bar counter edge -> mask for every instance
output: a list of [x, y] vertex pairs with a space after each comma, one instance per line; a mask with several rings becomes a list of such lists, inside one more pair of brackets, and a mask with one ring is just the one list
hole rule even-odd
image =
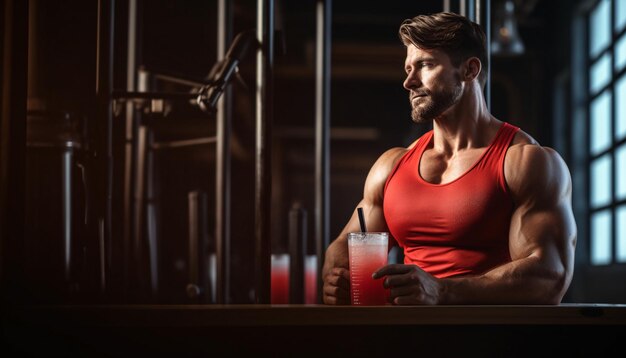
[[444, 306], [378, 306], [364, 307], [309, 305], [232, 305], [64, 305], [3, 307], [2, 350], [3, 356], [123, 357], [128, 356], [229, 356], [247, 354], [278, 356], [371, 356], [413, 353], [420, 356], [454, 357], [478, 354], [483, 357], [572, 356], [623, 356], [626, 339], [626, 305], [604, 304], [563, 304], [556, 306], [508, 305]]
[[339, 326], [356, 325], [491, 325], [497, 324], [518, 325], [538, 324], [557, 325], [563, 324], [584, 325], [626, 325], [626, 304], [578, 304], [544, 305], [459, 305], [437, 306], [359, 306], [295, 305], [232, 305], [52, 305], [15, 307], [17, 317], [28, 322], [54, 322], [59, 325], [94, 326], [156, 326], [163, 325], [183, 327], [224, 326], [264, 326], [335, 325]]

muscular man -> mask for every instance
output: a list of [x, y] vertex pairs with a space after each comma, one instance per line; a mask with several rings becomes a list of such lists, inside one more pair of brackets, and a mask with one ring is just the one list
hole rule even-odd
[[[413, 122], [432, 122], [434, 128], [406, 148], [393, 148], [382, 154], [372, 167], [366, 179], [362, 200], [356, 205], [363, 208], [368, 231], [388, 231], [404, 252], [404, 264], [393, 264], [382, 267], [373, 274], [389, 291], [392, 304], [560, 304], [572, 278], [577, 230], [571, 207], [571, 180], [569, 170], [557, 152], [539, 144], [529, 135], [518, 128], [495, 118], [488, 111], [483, 94], [487, 70], [485, 35], [478, 25], [461, 16], [449, 12], [426, 16], [421, 15], [403, 22], [398, 33], [407, 49], [404, 86], [409, 92]], [[323, 271], [324, 289], [323, 296], [325, 304], [349, 304], [349, 268], [346, 233], [360, 231], [356, 209], [340, 235], [327, 249]]]

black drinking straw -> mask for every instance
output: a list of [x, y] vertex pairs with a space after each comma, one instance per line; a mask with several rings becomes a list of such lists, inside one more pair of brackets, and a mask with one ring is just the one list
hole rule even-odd
[[361, 230], [361, 232], [365, 233], [367, 231], [366, 228], [365, 221], [364, 217], [363, 210], [360, 206], [357, 210], [358, 212], [359, 221]]

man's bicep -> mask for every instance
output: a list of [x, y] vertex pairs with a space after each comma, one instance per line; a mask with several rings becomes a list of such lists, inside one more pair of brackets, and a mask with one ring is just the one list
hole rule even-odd
[[549, 293], [549, 302], [559, 303], [566, 291], [572, 279], [574, 267], [574, 254], [576, 238], [576, 230], [571, 210], [569, 205], [558, 205], [550, 209], [546, 208], [528, 211], [515, 215], [520, 224], [518, 233], [512, 230], [510, 239], [511, 257], [514, 262], [519, 262], [525, 279], [541, 283], [541, 290]]
[[[363, 208], [367, 231], [388, 231], [384, 216], [383, 207], [384, 188], [387, 180], [396, 162], [405, 150], [402, 148], [394, 148], [387, 151], [379, 157], [370, 170], [366, 179], [363, 192], [363, 198], [359, 205]], [[351, 221], [355, 220], [358, 225], [358, 219], [355, 208]]]
[[350, 232], [356, 232], [361, 231], [357, 208], [363, 208], [363, 215], [367, 231], [374, 232], [387, 231], [387, 226], [384, 217], [382, 202], [373, 201], [363, 198], [354, 209], [348, 222], [342, 231], [341, 235], [345, 235]]
[[577, 231], [571, 205], [571, 183], [568, 171], [558, 156], [548, 151], [548, 155], [535, 161], [539, 174], [535, 173], [528, 176], [526, 191], [518, 197], [518, 205], [512, 217], [510, 237], [510, 253], [513, 260], [528, 258], [536, 262], [536, 274], [545, 278], [552, 277], [558, 282], [567, 282], [571, 279]]
[[511, 225], [510, 240], [510, 253], [513, 260], [534, 256], [536, 258], [551, 264], [569, 266], [573, 258], [573, 250], [576, 239], [576, 228], [572, 212], [569, 205], [561, 203], [549, 208], [520, 208], [514, 213]]
[[510, 231], [510, 238], [511, 258], [522, 257], [532, 254], [543, 247], [554, 245], [561, 252], [568, 255], [571, 250], [571, 242], [576, 236], [576, 228], [571, 205], [571, 180], [568, 168], [558, 153], [549, 148], [534, 146], [525, 146], [518, 157], [516, 180], [511, 184], [516, 204], [516, 208], [512, 217]]

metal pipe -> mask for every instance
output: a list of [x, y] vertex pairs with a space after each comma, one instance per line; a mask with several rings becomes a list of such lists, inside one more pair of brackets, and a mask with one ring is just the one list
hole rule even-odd
[[99, 264], [99, 271], [100, 275], [99, 288], [101, 294], [105, 293], [107, 286], [107, 281], [106, 258], [106, 254], [105, 245], [106, 247], [105, 238], [105, 223], [103, 217], [98, 220], [98, 242]]
[[[150, 74], [154, 79], [163, 81], [176, 84], [184, 85], [192, 87], [201, 87], [208, 84], [208, 83], [195, 80], [186, 78], [178, 77], [174, 75], [161, 73], [150, 72]], [[223, 1], [225, 0], [220, 0]]]
[[153, 298], [157, 298], [159, 286], [158, 287], [159, 280], [158, 253], [159, 233], [157, 229], [158, 218], [157, 207], [157, 199], [156, 181], [154, 177], [156, 172], [155, 161], [155, 154], [153, 150], [149, 149], [153, 147], [154, 143], [154, 134], [152, 130], [148, 130], [146, 138], [146, 147], [145, 170], [145, 181], [146, 208], [147, 242], [148, 250], [149, 272], [149, 278], [151, 293]]
[[[476, 4], [482, 0], [459, 0], [459, 14], [466, 17], [470, 20], [476, 22], [477, 14], [477, 10], [480, 5]], [[448, 0], [447, 5], [444, 1], [444, 10], [447, 6], [448, 10], [451, 7]]]
[[274, 0], [257, 0], [257, 37], [262, 49], [257, 54], [257, 68], [256, 121], [255, 179], [255, 269], [255, 303], [270, 304], [271, 251], [270, 247], [271, 201], [271, 134], [273, 115], [273, 83], [274, 49]]
[[[318, 277], [322, 277], [321, 271], [323, 266], [325, 251], [329, 244], [329, 213], [330, 181], [329, 177], [330, 151], [330, 84], [331, 78], [330, 74], [331, 56], [331, 24], [332, 0], [318, 0], [316, 15], [317, 19], [316, 44], [315, 110], [315, 230], [316, 250], [318, 266]], [[321, 303], [322, 291], [322, 280], [318, 280], [317, 294]]]
[[213, 291], [211, 283], [210, 266], [210, 255], [208, 223], [209, 222], [208, 197], [207, 192], [201, 192], [198, 198], [198, 222], [199, 244], [198, 248], [199, 266], [199, 280], [201, 287], [202, 294], [201, 297], [203, 303], [214, 303], [213, 298]]
[[71, 171], [73, 159], [73, 152], [71, 147], [62, 152], [62, 205], [64, 248], [64, 267], [66, 283], [70, 283], [71, 278], [72, 256], [72, 204], [72, 178]]
[[145, 99], [158, 99], [177, 100], [184, 101], [195, 100], [198, 96], [198, 94], [189, 93], [185, 92], [150, 92], [142, 91], [138, 92], [124, 91], [113, 91], [111, 94], [111, 98], [115, 100], [122, 100]]
[[[126, 105], [125, 151], [124, 158], [124, 184], [123, 249], [123, 283], [125, 292], [129, 289], [130, 285], [129, 273], [131, 272], [130, 259], [132, 238], [133, 208], [133, 190], [134, 164], [134, 144], [133, 146], [135, 128], [134, 115], [134, 105], [130, 100]], [[136, 63], [136, 56], [137, 46], [136, 42], [137, 28], [137, 0], [129, 0], [128, 5], [127, 55], [127, 81], [126, 90], [130, 92], [135, 90], [135, 84], [137, 76]]]
[[[491, 108], [491, 44], [491, 0], [484, 0], [484, 7], [481, 3], [483, 0], [460, 0], [460, 14], [468, 17], [470, 20], [475, 22], [479, 25], [483, 25], [483, 30], [485, 31], [486, 37], [487, 63], [489, 63], [489, 67], [487, 73], [487, 77], [484, 91], [487, 108]], [[444, 1], [444, 8], [446, 6]]]
[[290, 261], [289, 275], [290, 279], [289, 286], [289, 303], [294, 304], [300, 304], [304, 303], [304, 284], [305, 280], [304, 267], [304, 260], [306, 256], [307, 240], [307, 214], [306, 210], [298, 205], [294, 205], [290, 211], [288, 219], [289, 229], [289, 245]]
[[208, 269], [209, 254], [208, 249], [208, 243], [207, 220], [208, 216], [207, 207], [207, 196], [205, 192], [199, 191], [192, 191], [188, 193], [189, 233], [189, 244], [188, 248], [189, 262], [189, 282], [186, 288], [187, 297], [193, 302], [200, 303], [210, 303], [212, 295]]
[[[484, 11], [484, 28], [486, 35], [487, 59], [489, 65], [488, 67], [487, 78], [485, 86], [485, 96], [488, 110], [491, 106], [491, 72], [492, 74], [491, 48], [491, 0], [485, 0]], [[476, 2], [480, 4], [480, 0]]]
[[[466, 15], [470, 20], [475, 22], [476, 18], [475, 8], [475, 0], [465, 0], [466, 2], [466, 9], [467, 15]], [[481, 0], [477, 0], [479, 1]]]
[[[231, 235], [230, 228], [230, 181], [231, 163], [230, 140], [232, 128], [232, 91], [229, 85], [217, 103], [216, 146], [215, 221], [216, 259], [217, 263], [216, 272], [217, 281], [216, 286], [216, 303], [225, 304], [230, 302], [230, 264], [231, 246], [230, 239]], [[232, 1], [219, 0], [218, 4], [217, 55], [219, 61], [224, 59], [227, 49], [227, 44], [232, 43], [233, 31], [233, 16]]]
[[139, 127], [137, 135], [136, 164], [136, 171], [134, 189], [134, 204], [133, 227], [134, 231], [132, 248], [134, 280], [135, 285], [139, 285], [143, 286], [142, 277], [142, 263], [143, 261], [142, 248], [145, 220], [145, 209], [144, 202], [145, 198], [146, 170], [146, 163], [148, 147], [148, 128], [143, 125]]
[[215, 143], [217, 142], [217, 138], [213, 136], [209, 137], [202, 137], [190, 139], [156, 142], [152, 144], [151, 149], [156, 150], [162, 149], [177, 148], [185, 147], [202, 145]]
[[[98, 0], [98, 6], [96, 84], [96, 96], [97, 104], [96, 108], [97, 136], [96, 155], [97, 165], [101, 174], [99, 180], [100, 187], [97, 204], [98, 220], [101, 226], [99, 230], [100, 240], [100, 250], [106, 250], [99, 254], [104, 260], [100, 269], [106, 271], [110, 269], [111, 252], [112, 222], [113, 166], [112, 143], [112, 128], [113, 114], [111, 98], [112, 86], [113, 86], [114, 26], [115, 0]], [[102, 289], [106, 290], [105, 281], [102, 280]], [[102, 277], [107, 277], [106, 273], [101, 272]]]
[[198, 198], [199, 192], [197, 191], [188, 192], [188, 250], [189, 282], [186, 288], [188, 298], [192, 300], [198, 299], [201, 293], [199, 282], [199, 240], [199, 224], [198, 226], [199, 216]]
[[[133, 179], [132, 190], [132, 222], [131, 226], [132, 234], [129, 244], [128, 256], [132, 260], [128, 263], [129, 269], [129, 285], [127, 289], [131, 296], [138, 296], [143, 287], [142, 272], [143, 253], [141, 252], [142, 244], [145, 233], [146, 210], [145, 199], [146, 156], [149, 149], [147, 140], [148, 130], [147, 126], [142, 123], [143, 112], [138, 110], [135, 114], [133, 125], [132, 160]], [[150, 87], [150, 77], [138, 67], [136, 87], [138, 91], [147, 91]], [[147, 104], [139, 102], [139, 106], [144, 106]], [[115, 90], [112, 97], [115, 98]]]

